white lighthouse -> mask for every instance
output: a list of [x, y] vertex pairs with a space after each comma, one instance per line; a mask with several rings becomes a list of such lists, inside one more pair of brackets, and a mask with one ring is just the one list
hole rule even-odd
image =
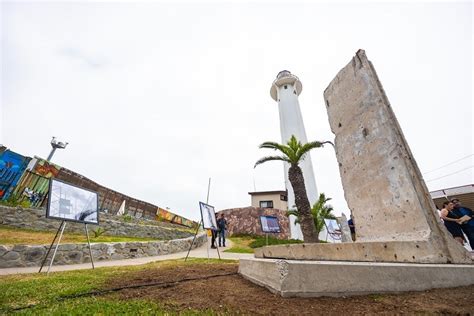
[[[271, 86], [270, 94], [273, 99], [278, 102], [282, 143], [286, 144], [293, 134], [302, 143], [306, 143], [307, 139], [305, 129], [299, 104], [298, 97], [302, 90], [302, 84], [298, 77], [293, 75], [288, 71], [284, 70], [279, 72], [276, 79]], [[318, 195], [314, 173], [309, 152], [303, 161], [299, 165], [303, 173], [308, 198], [311, 206], [317, 201]], [[294, 192], [288, 177], [289, 163], [284, 163], [285, 186], [288, 191], [288, 206], [290, 209], [294, 208], [295, 202]], [[303, 240], [301, 229], [299, 224], [295, 224], [295, 217], [290, 215], [290, 220], [291, 238]]]

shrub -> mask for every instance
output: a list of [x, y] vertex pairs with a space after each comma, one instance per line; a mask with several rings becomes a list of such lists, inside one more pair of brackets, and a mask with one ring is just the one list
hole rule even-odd
[[99, 237], [107, 231], [107, 230], [100, 227], [98, 228], [97, 229], [93, 231], [94, 235], [93, 239], [94, 238], [98, 238]]
[[0, 205], [10, 206], [11, 207], [15, 207], [19, 206], [24, 208], [28, 208], [31, 207], [31, 202], [28, 200], [22, 200], [20, 196], [10, 195], [8, 199], [6, 200], [0, 200]]
[[123, 216], [122, 214], [122, 220], [125, 222], [132, 222], [133, 218], [132, 216], [128, 214], [124, 214]]

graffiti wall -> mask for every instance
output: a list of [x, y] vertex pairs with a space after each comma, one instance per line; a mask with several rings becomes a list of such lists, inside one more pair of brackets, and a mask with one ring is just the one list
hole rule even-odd
[[156, 220], [162, 221], [166, 221], [190, 227], [194, 227], [194, 225], [198, 223], [196, 223], [192, 221], [180, 216], [162, 208], [158, 207], [156, 213]]
[[11, 192], [21, 200], [27, 200], [35, 207], [45, 206], [47, 199], [49, 187], [49, 179], [54, 177], [82, 188], [94, 191], [98, 193], [99, 203], [99, 209], [110, 214], [117, 214], [124, 200], [126, 206], [125, 213], [137, 218], [142, 218], [152, 220], [160, 220], [192, 227], [195, 223], [185, 218], [160, 208], [155, 205], [136, 199], [101, 185], [76, 172], [49, 162], [39, 157], [30, 158], [22, 156], [10, 151], [4, 147], [0, 147], [0, 199], [6, 199]]
[[34, 158], [38, 160], [37, 161], [33, 171], [37, 174], [47, 178], [56, 177], [57, 177], [59, 172], [61, 168], [60, 166], [56, 165], [45, 160], [37, 157]]
[[46, 200], [47, 195], [49, 190], [49, 179], [45, 177], [39, 175], [27, 170], [24, 173], [17, 185], [13, 193], [16, 196], [21, 200], [28, 200], [33, 207], [39, 207], [43, 205]]
[[31, 158], [23, 156], [19, 154], [9, 150], [4, 147], [0, 147], [0, 199], [4, 200], [8, 199], [15, 187], [18, 181], [21, 177], [27, 166]]

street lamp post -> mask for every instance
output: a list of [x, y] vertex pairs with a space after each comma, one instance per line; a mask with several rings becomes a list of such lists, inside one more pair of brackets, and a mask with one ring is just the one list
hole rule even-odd
[[57, 148], [58, 149], [65, 149], [68, 144], [68, 142], [63, 143], [63, 142], [56, 141], [56, 137], [53, 136], [51, 143], [52, 149], [47, 159], [48, 163], [51, 160]]

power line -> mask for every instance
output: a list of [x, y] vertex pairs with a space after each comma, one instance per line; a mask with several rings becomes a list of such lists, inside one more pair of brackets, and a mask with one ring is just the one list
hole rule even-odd
[[445, 167], [453, 164], [460, 161], [470, 157], [473, 156], [474, 156], [474, 154], [469, 154], [471, 155], [466, 156], [454, 161], [439, 167], [424, 173], [422, 174], [427, 174], [438, 170]]
[[474, 167], [474, 165], [472, 165], [468, 167], [457, 171], [446, 175], [442, 176], [432, 179], [426, 181], [424, 182], [429, 182], [443, 178], [459, 173], [466, 170], [470, 169]]

